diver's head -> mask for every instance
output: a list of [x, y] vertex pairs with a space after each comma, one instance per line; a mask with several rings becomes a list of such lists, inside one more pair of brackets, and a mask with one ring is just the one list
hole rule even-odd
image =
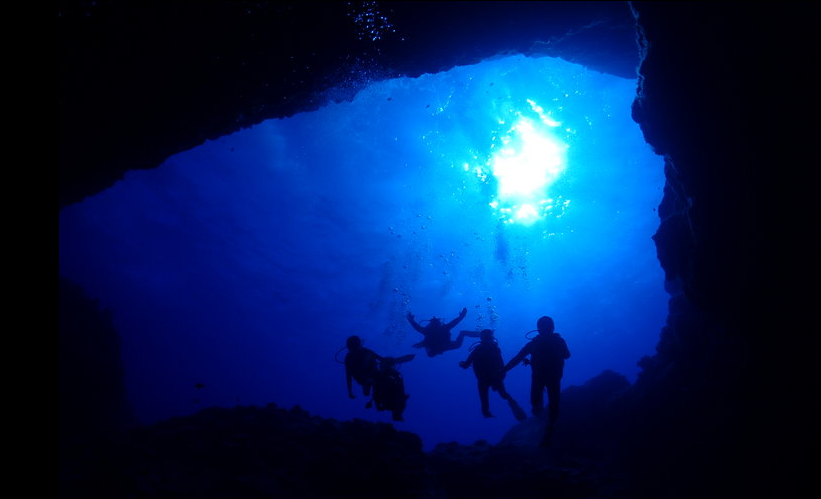
[[354, 335], [348, 338], [346, 343], [348, 350], [358, 348], [362, 346], [362, 342], [360, 338], [358, 336]]
[[435, 317], [432, 317], [429, 321], [429, 325], [436, 327], [442, 324], [442, 322], [439, 318]]
[[480, 340], [484, 342], [491, 341], [493, 341], [493, 330], [489, 329], [483, 329], [480, 333]]
[[547, 316], [544, 316], [537, 320], [537, 329], [540, 334], [549, 334], [553, 333], [554, 329], [554, 323], [553, 319]]

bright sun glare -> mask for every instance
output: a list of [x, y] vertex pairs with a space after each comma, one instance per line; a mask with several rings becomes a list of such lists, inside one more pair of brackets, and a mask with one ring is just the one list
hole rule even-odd
[[[519, 223], [525, 225], [530, 225], [544, 218], [556, 208], [563, 210], [569, 205], [569, 200], [557, 200], [549, 196], [548, 189], [565, 170], [567, 145], [553, 135], [551, 129], [561, 125], [532, 100], [527, 100], [532, 110], [540, 117], [537, 121], [520, 115], [515, 122], [500, 139], [500, 146], [493, 151], [487, 163], [487, 167], [497, 181], [497, 194], [489, 204], [505, 223]], [[475, 174], [485, 181], [487, 176], [484, 170], [477, 169]]]

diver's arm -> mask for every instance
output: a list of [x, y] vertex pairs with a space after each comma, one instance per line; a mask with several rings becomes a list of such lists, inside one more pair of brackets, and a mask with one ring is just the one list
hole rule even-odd
[[450, 322], [445, 326], [448, 330], [452, 329], [454, 327], [466, 317], [467, 311], [466, 307], [462, 309], [462, 310], [457, 318]]
[[459, 362], [459, 366], [465, 369], [469, 368], [472, 363], [474, 355], [475, 350], [473, 351], [471, 351], [471, 352], [466, 360], [462, 361]]
[[424, 328], [417, 323], [414, 318], [413, 314], [409, 312], [407, 315], [407, 318], [412, 327], [419, 332], [423, 334], [425, 334]]
[[505, 365], [504, 369], [505, 373], [520, 363], [530, 352], [529, 343], [523, 347], [518, 354], [514, 357]]

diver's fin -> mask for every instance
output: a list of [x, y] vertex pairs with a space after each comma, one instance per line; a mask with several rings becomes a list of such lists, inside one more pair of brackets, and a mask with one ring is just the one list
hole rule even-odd
[[512, 411], [515, 418], [519, 421], [524, 421], [527, 419], [527, 415], [523, 409], [513, 400], [509, 400], [509, 405]]
[[414, 359], [415, 358], [415, 354], [408, 354], [398, 357], [394, 358], [395, 363], [398, 363], [396, 364], [407, 362]]

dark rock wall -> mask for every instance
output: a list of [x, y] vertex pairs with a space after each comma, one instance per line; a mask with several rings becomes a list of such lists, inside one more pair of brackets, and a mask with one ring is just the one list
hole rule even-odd
[[789, 494], [796, 482], [782, 479], [783, 462], [771, 458], [799, 447], [792, 440], [798, 421], [783, 425], [793, 414], [803, 376], [796, 368], [801, 342], [789, 337], [791, 319], [780, 306], [793, 295], [789, 287], [777, 286], [778, 257], [792, 259], [780, 247], [790, 245], [776, 226], [793, 224], [779, 214], [786, 200], [778, 178], [785, 165], [806, 163], [797, 140], [788, 138], [806, 104], [806, 58], [809, 48], [811, 10], [797, 3], [633, 2], [642, 50], [638, 95], [632, 113], [655, 152], [665, 156], [666, 187], [659, 211], [661, 225], [654, 237], [671, 296], [668, 319], [654, 357], [641, 360], [642, 373], [618, 418], [622, 430], [619, 449], [633, 450], [627, 458], [643, 466], [647, 483], [681, 483], [680, 490], [689, 495]]
[[129, 169], [153, 168], [173, 154], [262, 121], [314, 109], [331, 99], [350, 99], [367, 81], [437, 72], [502, 53], [542, 54], [564, 58], [627, 77], [634, 77], [638, 58], [635, 48], [634, 21], [625, 2], [230, 2], [59, 2], [59, 134], [60, 208], [109, 187]]
[[120, 340], [109, 313], [101, 308], [97, 302], [88, 297], [78, 285], [61, 278], [59, 288], [59, 432], [61, 441], [119, 431], [134, 423], [125, 393], [123, 368], [121, 363]]
[[[271, 404], [265, 407], [208, 408], [188, 416], [175, 418], [115, 434], [102, 435], [61, 445], [60, 494], [62, 498], [233, 498], [371, 498], [440, 499], [515, 498], [614, 499], [625, 497], [637, 498], [620, 473], [615, 473], [595, 461], [558, 453], [546, 453], [523, 438], [522, 445], [490, 445], [482, 440], [469, 446], [442, 442], [431, 452], [423, 452], [421, 439], [415, 434], [396, 430], [391, 424], [355, 420], [342, 422], [314, 416], [298, 407], [287, 409]], [[574, 390], [569, 406], [571, 419], [577, 415], [571, 411], [602, 405], [609, 387], [592, 385]], [[522, 435], [540, 432], [541, 422], [531, 417]], [[605, 376], [598, 380], [612, 385]]]
[[660, 6], [650, 2], [635, 2], [634, 7], [639, 25], [644, 56], [639, 69], [641, 80], [633, 114], [656, 152], [666, 157], [667, 190], [660, 211], [662, 224], [656, 240], [667, 278], [680, 280], [688, 297], [707, 310], [732, 322], [752, 298], [743, 292], [750, 289], [762, 241], [758, 225], [763, 207], [755, 201], [761, 193], [766, 166], [764, 156], [771, 145], [761, 124], [762, 103], [773, 89], [766, 88], [771, 79], [761, 74], [763, 68], [774, 67], [773, 45], [756, 35], [767, 12], [759, 3], [739, 10], [736, 6], [712, 5], [709, 9], [696, 3], [684, 2]]
[[389, 424], [356, 420], [345, 422], [318, 418], [297, 407], [287, 410], [271, 404], [266, 407], [209, 408], [184, 418], [172, 418], [152, 426], [140, 427], [119, 435], [87, 440], [70, 448], [75, 457], [61, 465], [61, 497], [156, 497], [242, 498], [249, 497], [316, 498], [323, 497], [356, 498], [418, 498], [434, 486], [426, 469], [421, 439], [415, 434], [398, 431]]

